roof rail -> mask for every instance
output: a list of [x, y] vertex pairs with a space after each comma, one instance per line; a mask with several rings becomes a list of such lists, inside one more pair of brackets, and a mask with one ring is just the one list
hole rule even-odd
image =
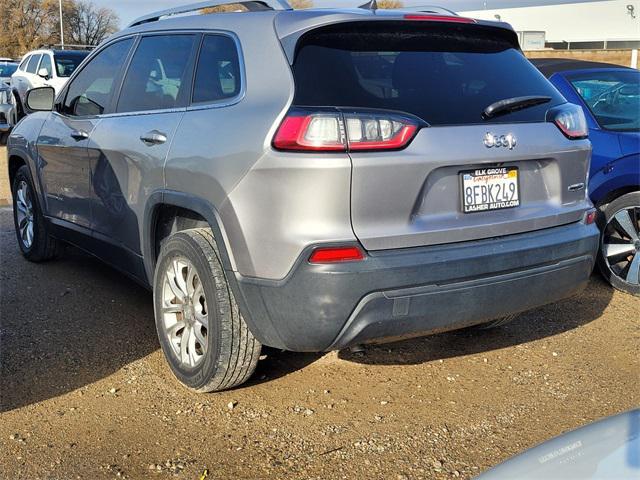
[[208, 8], [233, 4], [238, 4], [243, 6], [249, 11], [280, 10], [291, 10], [292, 8], [286, 0], [211, 0], [186, 5], [156, 12], [140, 17], [133, 21], [127, 28], [129, 28], [143, 24], [160, 20], [161, 18], [193, 12]]

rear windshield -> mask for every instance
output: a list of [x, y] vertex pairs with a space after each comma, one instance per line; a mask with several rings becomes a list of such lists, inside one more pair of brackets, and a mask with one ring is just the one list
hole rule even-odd
[[4, 63], [0, 62], [0, 77], [10, 77], [17, 69], [18, 65], [13, 63]]
[[70, 54], [62, 53], [56, 53], [54, 56], [56, 67], [58, 77], [70, 77], [75, 70], [78, 66], [90, 52], [75, 52]]
[[[360, 107], [403, 111], [418, 116], [431, 125], [453, 125], [544, 121], [547, 109], [566, 101], [519, 50], [512, 33], [505, 30], [476, 25], [438, 24], [431, 22], [378, 22], [340, 24], [315, 30], [305, 35], [299, 43], [293, 67], [296, 86], [294, 105], [308, 106]], [[483, 120], [482, 113], [487, 106], [499, 100], [530, 95], [550, 96], [552, 102]]]

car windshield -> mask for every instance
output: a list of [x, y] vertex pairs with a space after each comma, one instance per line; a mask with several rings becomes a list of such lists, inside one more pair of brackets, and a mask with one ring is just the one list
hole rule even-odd
[[10, 77], [17, 69], [18, 65], [13, 63], [0, 63], [0, 77]]
[[77, 67], [84, 59], [88, 54], [90, 52], [75, 52], [71, 53], [57, 53], [54, 55], [57, 73], [58, 77], [70, 77]]
[[572, 85], [583, 99], [595, 117], [601, 127], [609, 130], [622, 131], [629, 131], [640, 130], [640, 72], [629, 70], [613, 70], [609, 71], [598, 71], [578, 74], [570, 77]]

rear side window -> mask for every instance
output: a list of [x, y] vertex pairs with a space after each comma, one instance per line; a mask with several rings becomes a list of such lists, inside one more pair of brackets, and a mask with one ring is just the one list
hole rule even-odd
[[[485, 123], [529, 122], [544, 121], [546, 112], [551, 106], [566, 101], [555, 89], [520, 52], [507, 31], [478, 25], [438, 24], [434, 22], [365, 22], [335, 25], [312, 31], [301, 39], [293, 66], [296, 88], [294, 103], [299, 106], [323, 106], [356, 107], [396, 110], [416, 115], [432, 125], [457, 125]], [[514, 97], [532, 95], [550, 96], [552, 102], [485, 120], [481, 116], [485, 108], [496, 101]]]
[[133, 43], [133, 39], [125, 39], [107, 47], [96, 55], [79, 73], [73, 80], [69, 87], [63, 108], [63, 113], [73, 116], [90, 116], [103, 114], [112, 96], [115, 81]]
[[38, 71], [42, 69], [46, 69], [47, 71], [47, 75], [52, 78], [52, 64], [51, 59], [49, 55], [43, 55], [41, 63], [39, 68]]
[[117, 108], [117, 112], [131, 112], [182, 107], [187, 106], [190, 87], [190, 73], [188, 68], [196, 37], [192, 35], [148, 36], [142, 39], [133, 57], [124, 81]]
[[27, 65], [26, 72], [29, 73], [35, 74], [37, 71], [38, 64], [41, 58], [41, 54], [35, 54], [37, 55], [32, 55]]
[[226, 99], [235, 97], [240, 93], [241, 83], [240, 68], [238, 54], [235, 43], [230, 37], [221, 35], [208, 35], [204, 37], [199, 57], [194, 85], [192, 103], [197, 104], [221, 101]]

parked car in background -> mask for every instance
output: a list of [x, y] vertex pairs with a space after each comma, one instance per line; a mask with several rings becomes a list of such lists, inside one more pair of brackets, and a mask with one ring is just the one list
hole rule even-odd
[[599, 210], [599, 221], [602, 232], [598, 263], [601, 271], [615, 288], [640, 296], [640, 72], [634, 69], [603, 63], [550, 58], [533, 60], [534, 65], [556, 86], [568, 101], [582, 106], [587, 119], [593, 150], [589, 181], [590, 197]]
[[569, 480], [637, 480], [640, 476], [640, 409], [636, 409], [600, 420], [547, 441], [493, 468], [479, 476], [476, 480], [552, 480], [556, 479]]
[[13, 96], [10, 85], [0, 82], [0, 145], [5, 145], [8, 135], [15, 124], [17, 123], [16, 114]]
[[14, 94], [18, 118], [22, 117], [25, 112], [23, 107], [27, 92], [31, 89], [44, 86], [50, 86], [54, 88], [56, 94], [60, 92], [70, 77], [89, 52], [82, 50], [60, 50], [43, 49], [30, 52], [25, 55], [11, 78], [12, 89]]
[[18, 63], [11, 60], [0, 60], [0, 84], [9, 84], [11, 80], [11, 77], [18, 67]]
[[[34, 262], [53, 258], [61, 241], [73, 242], [153, 289], [157, 335], [174, 374], [188, 387], [201, 392], [230, 388], [246, 381], [256, 367], [262, 345], [294, 351], [338, 350], [362, 343], [435, 333], [477, 325], [498, 326], [515, 317], [517, 313], [575, 295], [587, 285], [595, 261], [599, 235], [586, 187], [591, 146], [582, 108], [571, 104], [523, 57], [516, 32], [507, 24], [463, 18], [442, 9], [427, 13], [398, 10], [343, 9], [292, 10], [284, 0], [222, 0], [182, 7], [145, 16], [112, 37], [87, 59], [56, 98], [50, 86], [29, 91], [27, 105], [38, 112], [21, 120], [9, 138], [9, 175], [13, 190], [16, 239], [24, 257]], [[249, 12], [199, 15], [203, 6], [243, 3]]]

